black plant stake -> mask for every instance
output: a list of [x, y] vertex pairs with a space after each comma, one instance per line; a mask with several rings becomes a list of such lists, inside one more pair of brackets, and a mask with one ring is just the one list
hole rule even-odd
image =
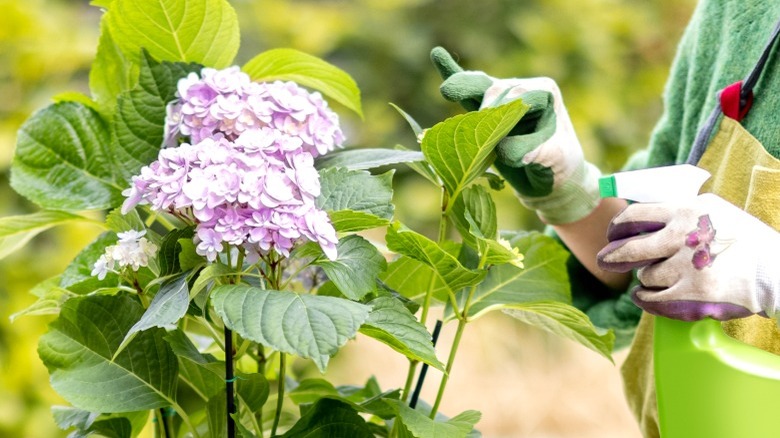
[[224, 326], [225, 350], [225, 370], [226, 392], [227, 422], [227, 432], [228, 438], [235, 438], [235, 424], [233, 416], [236, 412], [236, 408], [234, 398], [234, 382], [235, 382], [233, 366], [233, 357], [232, 334], [231, 330]]
[[[426, 374], [427, 374], [428, 364], [424, 363], [421, 368], [420, 374], [409, 404], [409, 406], [413, 409], [416, 407]], [[437, 319], [435, 326], [432, 336], [432, 343], [435, 348], [442, 325], [442, 321]]]

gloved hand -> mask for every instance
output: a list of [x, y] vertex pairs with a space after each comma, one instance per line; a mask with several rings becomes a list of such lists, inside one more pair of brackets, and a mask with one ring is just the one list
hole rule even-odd
[[601, 269], [624, 273], [637, 267], [640, 284], [632, 293], [633, 302], [649, 313], [692, 322], [708, 316], [722, 321], [757, 314], [773, 317], [780, 307], [780, 281], [776, 251], [780, 246], [780, 234], [771, 227], [716, 195], [704, 194], [687, 203], [661, 203], [631, 204], [615, 217], [608, 230], [609, 243], [597, 256]]
[[495, 79], [482, 72], [465, 71], [456, 63], [445, 49], [438, 47], [432, 50], [431, 59], [445, 81], [441, 86], [440, 91], [446, 99], [460, 103], [468, 110], [496, 106], [520, 98], [529, 106], [529, 110], [506, 138], [501, 141], [496, 149], [496, 168], [517, 192], [524, 205], [535, 210], [544, 221], [551, 224], [560, 224], [574, 222], [588, 215], [599, 202], [598, 180], [600, 173], [596, 167], [584, 160], [582, 150], [563, 102], [557, 85], [551, 78], [505, 79]]

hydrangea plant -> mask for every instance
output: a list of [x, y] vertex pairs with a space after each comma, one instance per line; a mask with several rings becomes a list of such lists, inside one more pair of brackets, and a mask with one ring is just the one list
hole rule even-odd
[[[424, 130], [401, 110], [420, 140], [420, 150], [347, 148], [337, 114], [326, 101], [361, 115], [359, 90], [348, 74], [321, 59], [290, 49], [274, 49], [260, 54], [239, 68], [233, 64], [240, 36], [235, 13], [225, 0], [156, 1], [92, 1], [104, 9], [98, 50], [90, 76], [90, 95], [68, 94], [31, 116], [20, 129], [12, 169], [12, 188], [41, 207], [37, 213], [0, 219], [0, 256], [7, 255], [44, 230], [67, 221], [90, 221], [106, 231], [80, 252], [62, 274], [35, 287], [38, 302], [14, 315], [55, 315], [37, 350], [51, 377], [51, 385], [71, 406], [53, 406], [54, 420], [74, 436], [134, 437], [150, 426], [159, 437], [380, 436], [428, 438], [478, 436], [479, 411], [466, 411], [449, 418], [438, 412], [465, 327], [489, 311], [502, 310], [519, 319], [576, 341], [609, 358], [613, 336], [593, 328], [586, 316], [571, 306], [565, 267], [567, 253], [550, 238], [534, 232], [499, 233], [491, 191], [502, 184], [490, 171], [494, 147], [526, 112], [522, 101], [457, 116]], [[324, 373], [332, 356], [357, 335], [372, 337], [409, 359], [409, 368], [391, 388], [380, 388], [376, 380], [339, 388], [323, 378], [299, 379], [288, 358], [309, 361]], [[434, 240], [407, 227], [393, 213], [392, 171], [376, 171], [399, 165], [410, 166], [442, 191], [439, 234]], [[457, 322], [456, 336], [443, 363], [434, 342], [442, 323]], [[429, 403], [419, 399], [419, 390], [430, 367], [440, 371], [438, 396]], [[373, 243], [362, 231], [385, 229], [385, 241]], [[430, 309], [443, 305], [443, 320], [430, 322]], [[372, 367], [368, 360], [350, 366]]]

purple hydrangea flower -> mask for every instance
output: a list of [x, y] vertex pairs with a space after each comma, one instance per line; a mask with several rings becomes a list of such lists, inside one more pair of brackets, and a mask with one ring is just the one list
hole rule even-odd
[[236, 66], [221, 70], [204, 68], [199, 75], [192, 73], [178, 82], [177, 100], [167, 104], [164, 146], [157, 159], [132, 178], [131, 186], [122, 193], [127, 197], [121, 211], [126, 212], [138, 204], [149, 204], [153, 210], [167, 211], [196, 223], [196, 252], [212, 261], [229, 246], [245, 248], [248, 257], [254, 259], [270, 251], [289, 257], [290, 250], [303, 239], [318, 242], [327, 256], [335, 260], [337, 236], [326, 213], [315, 206], [315, 199], [320, 193], [319, 175], [314, 167], [314, 158], [342, 145], [344, 138], [337, 117], [318, 93], [311, 93], [291, 82], [255, 83]]

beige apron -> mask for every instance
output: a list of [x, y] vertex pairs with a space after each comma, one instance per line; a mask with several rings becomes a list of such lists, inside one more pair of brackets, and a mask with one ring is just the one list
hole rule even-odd
[[[717, 131], [700, 160], [698, 165], [712, 173], [713, 177], [705, 183], [701, 193], [710, 192], [718, 195], [780, 231], [780, 161], [769, 154], [757, 139], [753, 136], [736, 120], [723, 116]], [[653, 315], [643, 313], [629, 354], [621, 370], [624, 381], [626, 396], [630, 407], [639, 421], [641, 430], [646, 438], [659, 437], [658, 419], [652, 359]], [[757, 316], [724, 322], [723, 327], [727, 334], [743, 342], [780, 355], [780, 332], [774, 320]]]

